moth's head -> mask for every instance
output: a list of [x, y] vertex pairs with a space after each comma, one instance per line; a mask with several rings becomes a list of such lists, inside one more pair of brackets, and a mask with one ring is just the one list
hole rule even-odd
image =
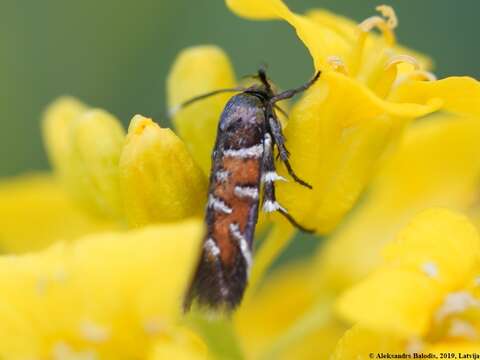
[[248, 76], [256, 80], [247, 90], [247, 92], [253, 92], [261, 96], [267, 100], [275, 95], [275, 87], [268, 78], [264, 66], [258, 70], [257, 74]]

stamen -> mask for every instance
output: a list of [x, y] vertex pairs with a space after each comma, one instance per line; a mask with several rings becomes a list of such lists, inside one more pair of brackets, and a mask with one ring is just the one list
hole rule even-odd
[[433, 262], [425, 262], [421, 267], [422, 271], [428, 276], [432, 278], [437, 278], [439, 273], [438, 266]]
[[406, 352], [410, 354], [419, 353], [423, 351], [425, 347], [425, 345], [421, 338], [414, 337], [409, 340], [408, 341], [406, 345]]
[[109, 330], [93, 322], [89, 321], [84, 321], [80, 326], [80, 332], [83, 338], [88, 341], [96, 343], [101, 343], [106, 341], [109, 337]]
[[447, 295], [443, 303], [437, 311], [435, 319], [438, 323], [450, 315], [464, 312], [466, 309], [473, 307], [480, 307], [480, 301], [475, 298], [469, 293], [465, 291], [461, 291], [457, 292], [453, 292]]
[[394, 10], [393, 7], [386, 5], [383, 4], [376, 7], [377, 8], [375, 9], [381, 13], [383, 17], [387, 19], [387, 24], [391, 29], [395, 29], [398, 25], [398, 19]]
[[463, 338], [467, 340], [474, 341], [478, 339], [478, 335], [477, 331], [474, 326], [468, 322], [463, 320], [454, 319], [451, 324], [448, 333], [451, 337]]
[[388, 70], [397, 65], [403, 63], [411, 64], [414, 68], [415, 70], [419, 70], [420, 68], [420, 63], [412, 56], [404, 54], [400, 55], [396, 55], [390, 58], [385, 67], [385, 70]]
[[348, 70], [344, 62], [339, 56], [334, 55], [327, 57], [327, 62], [331, 65], [334, 70], [348, 76]]
[[385, 39], [389, 45], [395, 45], [395, 35], [393, 30], [398, 26], [398, 19], [393, 8], [389, 6], [385, 5], [376, 6], [376, 10], [380, 12], [383, 17], [377, 16], [373, 16], [366, 19], [358, 25], [359, 27], [365, 35], [375, 28], [379, 29]]
[[423, 70], [416, 70], [407, 74], [403, 74], [399, 75], [397, 79], [394, 83], [392, 87], [393, 88], [395, 88], [410, 80], [427, 81], [436, 81], [437, 79], [436, 75], [430, 72]]

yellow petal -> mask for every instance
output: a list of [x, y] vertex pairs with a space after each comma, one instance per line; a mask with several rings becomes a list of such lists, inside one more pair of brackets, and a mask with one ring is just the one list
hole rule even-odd
[[480, 116], [480, 83], [475, 79], [468, 77], [450, 77], [436, 81], [416, 81], [414, 80], [408, 81], [398, 87], [393, 93], [391, 97], [392, 101], [413, 102], [421, 104], [425, 104], [434, 99], [442, 101], [442, 109], [452, 112], [462, 114], [468, 114]]
[[217, 127], [221, 113], [227, 101], [232, 94], [221, 94], [197, 101], [183, 109], [177, 109], [182, 103], [196, 96], [220, 89], [231, 88], [235, 86], [235, 78], [230, 61], [225, 53], [218, 47], [205, 45], [187, 48], [178, 55], [167, 79], [168, 104], [170, 111], [175, 113], [173, 122], [178, 133], [187, 145], [193, 157], [207, 175], [210, 170], [211, 155], [215, 140]]
[[[430, 209], [416, 216], [408, 226], [397, 235], [396, 242], [387, 247], [385, 262], [372, 274], [343, 294], [338, 303], [338, 310], [346, 318], [365, 327], [379, 331], [393, 332], [406, 337], [413, 336], [422, 336], [427, 333], [435, 310], [443, 301], [446, 294], [468, 284], [480, 258], [480, 241], [476, 230], [465, 217], [444, 209]], [[464, 259], [466, 263], [460, 264], [454, 259]]]
[[70, 129], [71, 153], [69, 166], [74, 175], [73, 183], [69, 184], [73, 196], [77, 199], [87, 208], [106, 217], [118, 218], [122, 217], [122, 206], [120, 194], [118, 164], [125, 137], [124, 131], [119, 121], [112, 115], [102, 110], [92, 109], [75, 118]]
[[175, 324], [181, 312], [182, 297], [195, 264], [203, 230], [201, 223], [191, 221], [176, 224], [146, 228], [126, 233], [111, 233], [86, 237], [70, 245], [60, 243], [40, 253], [0, 258], [0, 290], [4, 295], [0, 301], [0, 338], [0, 357], [8, 359], [50, 359], [55, 354], [63, 353], [90, 354], [102, 359], [121, 359], [144, 358], [147, 354], [149, 345], [157, 339], [172, 338], [175, 334]]
[[313, 190], [304, 188], [293, 182], [278, 184], [279, 201], [304, 225], [323, 233], [331, 231], [353, 205], [373, 174], [379, 160], [387, 148], [398, 136], [405, 125], [411, 118], [429, 113], [436, 108], [436, 104], [421, 106], [413, 104], [395, 104], [383, 101], [374, 95], [371, 91], [345, 76], [337, 73], [330, 72], [323, 75], [316, 85], [295, 105], [285, 132], [293, 168], [298, 175], [313, 186]]
[[2, 253], [34, 251], [45, 247], [60, 239], [71, 240], [86, 234], [113, 229], [116, 225], [90, 216], [75, 206], [70, 197], [52, 176], [45, 174], [27, 175], [4, 180], [0, 184], [0, 249]]
[[480, 136], [480, 122], [474, 118], [462, 118], [447, 116], [437, 116], [417, 123], [408, 130], [404, 141], [375, 179], [365, 199], [340, 229], [327, 243], [317, 257], [317, 275], [329, 279], [330, 286], [339, 289], [352, 285], [367, 275], [380, 262], [380, 251], [386, 243], [392, 240], [395, 234], [410, 221], [415, 214], [424, 209], [435, 206], [445, 207], [470, 214], [478, 211], [478, 177], [480, 173], [480, 148], [477, 143]]
[[384, 332], [378, 332], [363, 328], [359, 326], [355, 326], [347, 331], [337, 345], [335, 350], [331, 357], [332, 360], [365, 360], [375, 358], [376, 355], [380, 353], [389, 354], [402, 353], [406, 352], [404, 341], [400, 338]]
[[407, 337], [424, 335], [429, 327], [433, 310], [441, 303], [441, 292], [434, 282], [425, 277], [410, 271], [398, 269], [382, 269], [371, 275], [366, 279], [345, 292], [340, 298], [337, 304], [337, 310], [344, 318], [363, 327], [381, 332], [385, 331]]
[[131, 225], [139, 226], [151, 223], [177, 220], [201, 213], [205, 204], [207, 187], [205, 177], [186, 148], [185, 144], [169, 129], [162, 129], [150, 119], [137, 115], [132, 119], [129, 129], [126, 143], [122, 153], [120, 163], [121, 184], [126, 216]]
[[[477, 231], [466, 217], [444, 209], [431, 209], [420, 214], [397, 236], [396, 240], [387, 246], [384, 251], [384, 266], [395, 267], [417, 271], [425, 274], [444, 287], [445, 292], [454, 290], [466, 284], [473, 274], [476, 265], [480, 260], [480, 241]], [[462, 259], [461, 263], [457, 259]]]
[[329, 68], [328, 56], [344, 56], [349, 53], [350, 45], [346, 39], [328, 26], [324, 26], [311, 20], [308, 18], [291, 12], [285, 4], [279, 0], [266, 0], [262, 1], [250, 0], [226, 0], [226, 3], [231, 10], [240, 16], [255, 19], [274, 19], [279, 18], [286, 21], [295, 28], [298, 36], [304, 43], [310, 52], [315, 64], [315, 68], [323, 70]]

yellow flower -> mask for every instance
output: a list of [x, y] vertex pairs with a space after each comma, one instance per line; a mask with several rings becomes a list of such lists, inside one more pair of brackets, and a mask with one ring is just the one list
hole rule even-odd
[[[391, 351], [398, 350], [399, 343], [403, 351], [426, 351], [435, 346], [444, 346], [448, 343], [456, 344], [461, 343], [476, 345], [480, 336], [480, 302], [478, 284], [478, 278], [480, 271], [480, 240], [477, 230], [465, 217], [444, 209], [432, 209], [421, 213], [413, 219], [411, 223], [398, 234], [395, 241], [385, 248], [383, 261], [377, 269], [364, 280], [355, 285], [341, 296], [337, 304], [337, 308], [340, 314], [358, 326], [339, 343], [336, 359], [350, 359], [350, 349], [361, 348], [375, 352], [378, 347], [376, 338], [387, 340]], [[357, 352], [357, 355], [367, 358], [367, 354]], [[375, 336], [367, 337], [368, 332], [374, 332]]]
[[145, 225], [151, 223], [180, 220], [192, 216], [202, 214], [206, 198], [206, 178], [187, 150], [184, 143], [169, 129], [162, 129], [151, 120], [138, 115], [131, 120], [126, 142], [119, 162], [120, 174], [120, 180], [125, 213], [129, 223], [135, 226]]
[[7, 359], [60, 359], [73, 358], [73, 354], [86, 354], [101, 359], [121, 359], [146, 358], [151, 348], [153, 359], [181, 345], [185, 359], [205, 358], [206, 349], [180, 327], [179, 322], [183, 292], [192, 273], [204, 228], [198, 220], [170, 225], [159, 225], [125, 233], [106, 233], [102, 235], [91, 235], [70, 244], [58, 243], [43, 251], [33, 254], [18, 256], [5, 256], [0, 259], [0, 288], [3, 295], [0, 301], [0, 357]]
[[[433, 76], [428, 72], [429, 60], [424, 57], [396, 45], [394, 32], [397, 22], [393, 8], [382, 6], [378, 8], [386, 18], [376, 16], [368, 19], [356, 26], [350, 21], [324, 11], [312, 11], [306, 17], [291, 12], [281, 0], [225, 0], [231, 10], [242, 16], [255, 19], [284, 19], [292, 25], [310, 52], [317, 70], [323, 71], [320, 79], [293, 108], [285, 131], [292, 156], [292, 166], [314, 186], [313, 192], [288, 183], [279, 185], [279, 197], [288, 209], [304, 224], [322, 233], [330, 232], [352, 207], [374, 172], [380, 159], [389, 145], [397, 139], [402, 130], [410, 121], [439, 109], [465, 113], [480, 114], [480, 84], [471, 78], [450, 78], [438, 81], [431, 81]], [[380, 28], [381, 38], [369, 32], [374, 28]]]
[[[23, 209], [11, 215], [4, 248], [8, 251], [26, 251], [30, 246], [40, 249], [60, 239], [68, 240], [95, 233], [66, 244], [60, 242], [42, 251], [25, 255], [0, 257], [0, 288], [5, 295], [1, 303], [0, 358], [77, 358], [97, 356], [103, 359], [139, 358], [154, 359], [177, 358], [193, 359], [206, 358], [211, 351], [219, 358], [304, 358], [327, 357], [345, 327], [332, 312], [333, 293], [318, 294], [318, 288], [329, 288], [323, 271], [318, 275], [314, 264], [288, 267], [271, 278], [255, 293], [258, 283], [271, 262], [293, 237], [296, 229], [274, 217], [275, 224], [256, 257], [245, 302], [230, 324], [228, 320], [208, 320], [203, 313], [180, 317], [182, 298], [194, 267], [203, 233], [199, 221], [184, 219], [201, 216], [205, 201], [211, 158], [218, 118], [230, 94], [221, 94], [181, 109], [183, 101], [207, 92], [238, 85], [229, 60], [222, 50], [211, 45], [185, 49], [176, 60], [167, 81], [169, 106], [178, 135], [139, 115], [133, 118], [126, 134], [118, 120], [104, 110], [92, 109], [72, 98], [61, 98], [48, 108], [43, 123], [44, 139], [57, 179], [85, 213], [75, 208], [51, 179], [29, 180], [25, 187], [20, 187], [17, 196], [28, 198], [29, 193], [41, 192], [33, 216], [41, 214], [30, 230], [8, 230], [23, 225], [30, 214]], [[480, 90], [477, 81], [467, 78], [432, 79], [429, 58], [396, 45], [394, 31], [397, 21], [391, 7], [378, 7], [384, 17], [371, 17], [359, 25], [324, 11], [315, 10], [304, 16], [294, 14], [279, 0], [226, 0], [231, 9], [244, 16], [258, 18], [282, 18], [290, 23], [308, 48], [317, 70], [322, 70], [322, 78], [293, 106], [285, 132], [295, 171], [315, 188], [307, 191], [293, 182], [278, 185], [278, 199], [301, 224], [329, 234], [356, 202], [383, 158], [412, 120], [438, 110], [479, 115]], [[342, 314], [362, 324], [348, 333], [380, 337], [379, 330], [393, 335], [387, 340], [402, 347], [413, 337], [425, 340], [425, 347], [439, 348], [460, 337], [457, 346], [471, 346], [465, 332], [477, 331], [478, 313], [449, 314], [430, 327], [434, 311], [442, 313], [441, 300], [457, 302], [475, 303], [472, 272], [478, 259], [478, 237], [465, 220], [437, 210], [404, 234], [406, 245], [392, 245], [384, 270], [361, 286], [384, 294], [383, 302], [375, 299], [379, 312], [368, 317], [361, 315], [368, 293], [348, 293], [340, 306]], [[438, 249], [427, 225], [438, 221], [444, 247], [426, 254], [425, 249]], [[53, 193], [61, 199], [54, 207], [42, 205]], [[466, 259], [459, 267], [447, 256], [456, 253]], [[424, 248], [415, 248], [417, 237], [424, 240]], [[45, 233], [36, 238], [37, 226], [44, 226]], [[342, 342], [357, 341], [354, 335], [347, 335]], [[321, 341], [322, 353], [310, 350]], [[457, 242], [447, 236], [454, 233], [463, 240]], [[421, 299], [401, 293], [413, 290]], [[0, 211], [14, 206], [13, 198]], [[108, 228], [120, 231], [97, 234]], [[370, 33], [376, 26], [382, 36]]]
[[477, 118], [440, 115], [419, 122], [408, 129], [402, 143], [374, 179], [364, 199], [342, 226], [326, 243], [317, 256], [315, 273], [326, 280], [329, 287], [339, 290], [352, 285], [366, 276], [380, 261], [380, 252], [384, 245], [391, 241], [396, 233], [402, 228], [419, 212], [430, 207], [437, 206], [445, 207], [468, 214], [478, 226], [478, 206], [480, 163], [480, 149], [477, 144], [480, 133], [480, 123]]
[[54, 169], [60, 179], [73, 198], [94, 216], [114, 219], [120, 223], [128, 223], [134, 226], [178, 220], [199, 214], [206, 197], [206, 180], [182, 141], [170, 129], [162, 129], [151, 120], [138, 115], [133, 118], [126, 137], [120, 123], [111, 115], [102, 110], [92, 110], [72, 98], [60, 98], [49, 107], [43, 122], [45, 143]]

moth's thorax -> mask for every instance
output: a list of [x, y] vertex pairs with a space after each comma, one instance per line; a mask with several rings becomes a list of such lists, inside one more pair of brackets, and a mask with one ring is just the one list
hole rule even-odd
[[242, 93], [232, 97], [228, 102], [222, 114], [219, 128], [222, 132], [229, 131], [234, 131], [240, 127], [249, 127], [255, 125], [260, 125], [264, 118], [265, 106], [266, 106], [264, 101], [255, 95], [248, 93]]

